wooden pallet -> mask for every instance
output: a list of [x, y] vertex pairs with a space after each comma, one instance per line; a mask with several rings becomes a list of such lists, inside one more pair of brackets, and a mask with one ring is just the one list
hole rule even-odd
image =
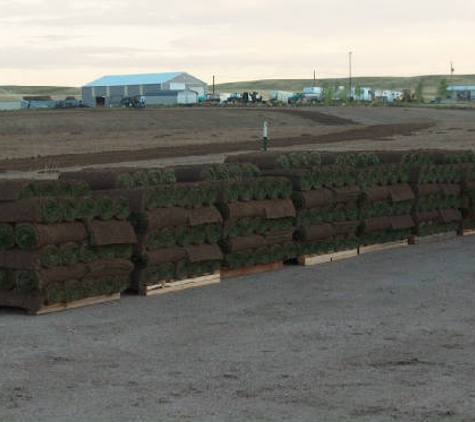
[[342, 251], [335, 251], [323, 254], [318, 254], [302, 255], [297, 258], [299, 265], [303, 265], [308, 266], [320, 264], [350, 258], [356, 257], [358, 254], [358, 248]]
[[422, 236], [418, 236], [414, 235], [409, 238], [409, 244], [412, 245], [439, 241], [448, 240], [453, 238], [457, 236], [457, 231], [453, 230], [455, 231], [453, 231], [438, 233], [432, 235]]
[[272, 263], [256, 265], [233, 269], [221, 268], [221, 277], [224, 278], [236, 277], [246, 275], [258, 274], [259, 273], [276, 270], [278, 269], [282, 269], [284, 265], [282, 259], [281, 261], [273, 262]]
[[146, 296], [157, 295], [176, 291], [180, 291], [189, 288], [195, 287], [199, 287], [207, 285], [219, 283], [221, 276], [219, 270], [217, 273], [201, 276], [195, 277], [179, 280], [167, 282], [165, 281], [159, 283], [147, 285], [141, 293]]
[[369, 245], [360, 245], [358, 249], [358, 253], [361, 254], [378, 251], [385, 250], [402, 247], [406, 246], [409, 244], [408, 239], [404, 239], [404, 240], [395, 241], [375, 244]]
[[60, 303], [49, 305], [42, 306], [39, 310], [28, 310], [28, 314], [35, 315], [39, 315], [61, 311], [78, 308], [86, 306], [94, 305], [108, 302], [118, 300], [120, 299], [121, 295], [120, 293], [117, 293], [109, 295], [102, 295], [91, 297], [84, 298], [76, 301]]

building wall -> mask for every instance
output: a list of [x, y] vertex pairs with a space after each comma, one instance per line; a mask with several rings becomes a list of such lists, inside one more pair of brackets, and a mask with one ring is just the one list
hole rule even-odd
[[[82, 88], [82, 103], [90, 107], [94, 107], [99, 104], [95, 99], [105, 97], [104, 106], [120, 104], [122, 98], [143, 95], [147, 96], [147, 104], [160, 104], [173, 105], [179, 102], [183, 103], [188, 102], [197, 102], [197, 96], [205, 96], [208, 92], [208, 87], [206, 83], [192, 76], [184, 72], [179, 75], [163, 83], [140, 85], [102, 86], [90, 86]], [[152, 96], [149, 99], [149, 93], [160, 91], [177, 90], [183, 91], [188, 90], [180, 101], [177, 94], [173, 94], [162, 96], [156, 98]], [[189, 90], [196, 91], [197, 94], [191, 93]]]

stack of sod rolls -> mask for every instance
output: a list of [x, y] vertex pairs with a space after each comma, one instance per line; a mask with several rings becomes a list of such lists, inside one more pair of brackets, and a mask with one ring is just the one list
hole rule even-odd
[[293, 224], [295, 210], [289, 198], [291, 191], [291, 186], [289, 181], [283, 178], [269, 177], [262, 178], [258, 167], [253, 163], [236, 161], [229, 163], [199, 166], [174, 167], [176, 176], [178, 181], [216, 180], [220, 181], [217, 207], [221, 214], [223, 221], [222, 237], [219, 242], [224, 258], [222, 266], [224, 270], [241, 268], [287, 260], [295, 257], [295, 248], [292, 238], [294, 229]]
[[232, 180], [224, 182], [221, 186], [221, 192], [217, 206], [224, 221], [222, 238], [219, 243], [224, 255], [223, 270], [230, 270], [267, 264], [293, 259], [297, 255], [293, 240], [295, 209], [290, 198], [292, 188], [288, 179], [280, 177], [258, 177], [253, 179]]
[[225, 158], [227, 162], [249, 161], [259, 166], [266, 177], [282, 177], [288, 179], [292, 185], [293, 192], [292, 197], [294, 206], [297, 210], [294, 238], [297, 250], [297, 255], [317, 254], [352, 249], [357, 246], [356, 231], [358, 224], [358, 215], [357, 200], [360, 188], [356, 185], [357, 175], [352, 165], [345, 161], [341, 161], [340, 154], [330, 153], [322, 155], [318, 152], [311, 152], [303, 151], [290, 153], [277, 152], [273, 153], [263, 152]]
[[475, 230], [475, 164], [467, 164], [464, 169], [462, 181], [462, 212], [463, 216], [462, 227], [462, 232], [468, 230]]
[[[297, 242], [299, 255], [315, 255], [355, 249], [357, 245], [356, 230], [358, 226], [358, 206], [357, 202], [360, 191], [356, 183], [357, 177], [354, 167], [343, 163], [335, 164], [335, 160], [328, 160], [334, 164], [327, 164], [309, 169], [302, 169], [288, 175], [292, 180], [294, 192], [292, 197], [295, 206], [298, 211], [296, 221], [297, 225], [294, 237]], [[324, 160], [330, 158], [325, 156]]]
[[461, 185], [464, 166], [464, 162], [473, 159], [472, 154], [466, 154], [448, 151], [440, 152], [427, 151], [423, 158], [423, 163], [412, 173], [412, 187], [416, 195], [416, 201], [413, 211], [413, 217], [416, 223], [414, 234], [421, 237], [450, 232], [459, 231], [461, 227], [462, 219], [461, 209], [462, 205], [462, 196]]
[[[94, 221], [98, 217], [96, 201], [91, 198], [88, 184], [81, 181], [33, 180], [17, 180], [15, 181], [2, 181], [0, 188], [0, 304], [23, 308], [35, 312], [56, 304], [73, 302], [81, 299], [118, 293], [126, 288], [132, 267], [130, 259], [118, 257], [111, 257], [109, 250], [105, 256], [99, 253], [98, 248], [107, 243], [102, 235], [104, 221]], [[135, 242], [134, 231], [129, 230], [130, 237], [127, 242]], [[115, 229], [108, 227], [107, 231], [109, 238]], [[120, 235], [123, 239], [126, 234], [121, 227]]]
[[360, 225], [358, 229], [359, 246], [364, 246], [406, 240], [412, 235], [415, 224], [412, 215], [415, 197], [414, 193], [408, 182], [411, 174], [411, 166], [401, 164], [403, 155], [396, 152], [383, 154], [371, 153], [361, 153], [359, 154], [374, 157], [369, 161], [373, 164], [358, 169], [358, 182], [361, 189], [361, 194], [359, 200], [359, 211]]
[[131, 211], [128, 221], [132, 226], [137, 237], [137, 243], [133, 252], [134, 269], [129, 288], [141, 294], [146, 294], [150, 286], [178, 280], [197, 277], [215, 272], [219, 269], [222, 256], [217, 242], [221, 235], [221, 216], [214, 206], [218, 195], [218, 185], [212, 182], [196, 183], [177, 183], [174, 169], [114, 169], [107, 175], [105, 170], [97, 169], [91, 171], [72, 173], [66, 177], [86, 179], [94, 190], [91, 195], [100, 197], [111, 198], [112, 202], [125, 197]]
[[215, 182], [190, 182], [122, 190], [118, 191], [129, 198], [132, 211], [129, 219], [139, 239], [133, 257], [135, 267], [130, 288], [140, 294], [145, 294], [156, 285], [213, 274], [219, 270], [222, 257], [221, 251], [217, 243], [221, 236], [222, 226], [221, 215], [214, 206], [218, 198], [219, 184]]

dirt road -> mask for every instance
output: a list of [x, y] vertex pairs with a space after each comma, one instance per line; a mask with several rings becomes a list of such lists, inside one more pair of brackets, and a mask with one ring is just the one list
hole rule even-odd
[[362, 420], [472, 421], [475, 413], [475, 362], [473, 352], [475, 345], [475, 270], [473, 258], [475, 235], [444, 241], [364, 254], [352, 259], [310, 267], [288, 266], [281, 270], [258, 275], [225, 279], [220, 284], [152, 297], [125, 296], [118, 302], [38, 317], [25, 316], [23, 312], [0, 309], [0, 419], [12, 421], [56, 420], [60, 421], [99, 420], [131, 421], [148, 420], [184, 421], [189, 420], [271, 421]]

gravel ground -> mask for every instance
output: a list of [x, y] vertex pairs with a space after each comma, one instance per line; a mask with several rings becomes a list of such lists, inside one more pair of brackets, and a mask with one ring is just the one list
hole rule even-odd
[[224, 279], [219, 284], [151, 297], [124, 295], [120, 301], [42, 316], [28, 316], [20, 310], [0, 309], [0, 419], [5, 421], [40, 420], [77, 421], [90, 420], [113, 421], [152, 420], [180, 421], [191, 420], [267, 421], [290, 420], [431, 420], [473, 421], [475, 413], [475, 316], [475, 265], [473, 256], [475, 235], [444, 241], [364, 254], [352, 259], [309, 267], [293, 266], [262, 274]]

